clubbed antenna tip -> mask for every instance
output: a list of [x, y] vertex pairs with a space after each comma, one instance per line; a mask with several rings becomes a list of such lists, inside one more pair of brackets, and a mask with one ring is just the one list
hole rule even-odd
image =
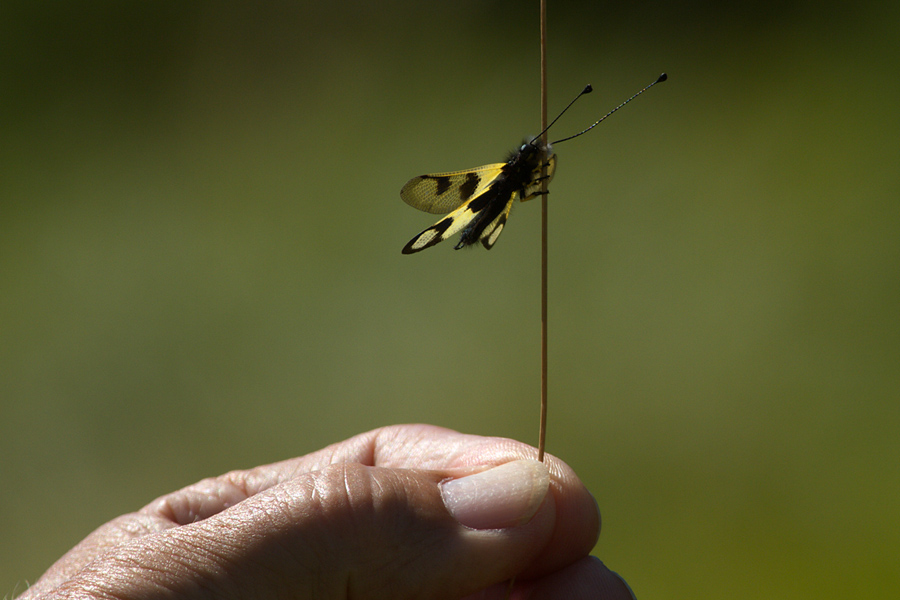
[[[597, 125], [641, 94], [655, 85], [664, 81], [666, 81], [667, 77], [666, 73], [662, 73], [656, 80], [639, 91], [610, 111], [600, 119], [582, 131], [574, 135], [552, 142], [552, 144], [557, 144], [577, 137], [589, 131]], [[589, 84], [579, 96], [590, 91], [591, 86]]]

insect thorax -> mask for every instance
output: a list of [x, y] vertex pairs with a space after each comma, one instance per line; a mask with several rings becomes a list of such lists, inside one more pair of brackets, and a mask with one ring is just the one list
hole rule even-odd
[[524, 141], [517, 151], [511, 153], [503, 170], [503, 175], [508, 185], [515, 190], [525, 189], [535, 178], [535, 174], [552, 155], [551, 147], [540, 140], [536, 140], [532, 142]]

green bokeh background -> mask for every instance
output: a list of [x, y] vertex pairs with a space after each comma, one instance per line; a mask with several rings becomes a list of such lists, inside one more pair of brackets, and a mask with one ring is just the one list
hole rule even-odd
[[[13, 596], [94, 527], [203, 477], [299, 455], [380, 425], [418, 421], [536, 443], [539, 381], [539, 204], [518, 205], [496, 248], [455, 252], [448, 243], [414, 256], [401, 256], [401, 246], [435, 219], [400, 202], [398, 190], [411, 175], [496, 162], [539, 126], [537, 2], [216, 3], [6, 2], [0, 5], [0, 477], [0, 595]], [[895, 598], [900, 596], [900, 90], [900, 6], [895, 2], [598, 3], [550, 1], [550, 112], [556, 112], [588, 81], [596, 87], [555, 126], [555, 138], [577, 131], [665, 70], [670, 78], [588, 135], [557, 147], [560, 162], [550, 201], [550, 450], [573, 466], [596, 495], [605, 519], [596, 554], [627, 578], [640, 598]]]

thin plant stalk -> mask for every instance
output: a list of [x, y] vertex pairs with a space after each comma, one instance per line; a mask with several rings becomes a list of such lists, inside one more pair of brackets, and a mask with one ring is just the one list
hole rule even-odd
[[[547, 418], [548, 363], [548, 186], [546, 166], [542, 169], [541, 198], [541, 394], [538, 454], [538, 460], [543, 462], [545, 453]], [[540, 60], [541, 86], [541, 119], [542, 143], [546, 145], [548, 140], [547, 135], [548, 110], [547, 93], [547, 35], [546, 0], [540, 0]]]

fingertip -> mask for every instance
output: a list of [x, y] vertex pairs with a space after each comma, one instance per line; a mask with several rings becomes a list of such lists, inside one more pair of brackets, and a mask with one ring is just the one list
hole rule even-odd
[[629, 594], [630, 600], [637, 600], [635, 595], [631, 587], [623, 577], [616, 572], [609, 569], [598, 559], [598, 562], [612, 575], [613, 575]]
[[518, 600], [548, 600], [562, 598], [570, 600], [637, 600], [631, 588], [621, 576], [607, 567], [595, 556], [588, 556], [561, 570], [532, 582], [523, 582], [522, 586], [511, 597]]

